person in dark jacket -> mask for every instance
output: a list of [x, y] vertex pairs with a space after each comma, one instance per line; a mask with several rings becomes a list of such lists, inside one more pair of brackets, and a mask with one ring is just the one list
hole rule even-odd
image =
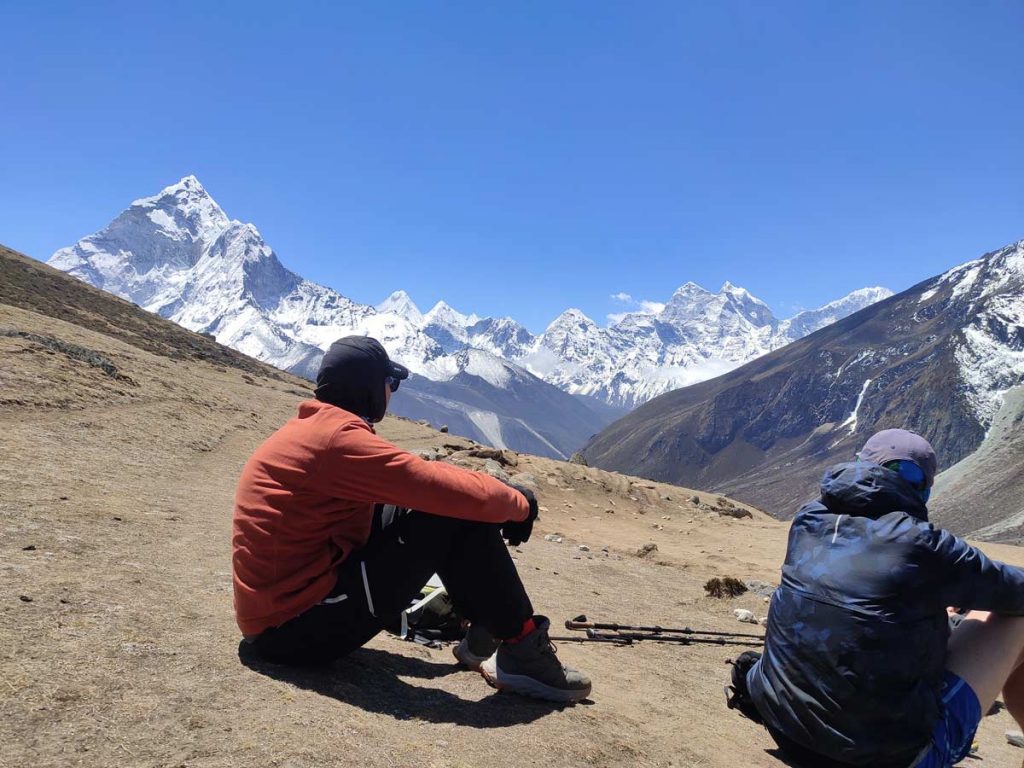
[[[804, 504], [792, 522], [780, 586], [771, 600], [764, 653], [745, 678], [750, 695], [767, 729], [783, 751], [801, 767], [870, 766], [877, 768], [936, 768], [953, 765], [968, 754], [980, 719], [1003, 690], [1008, 712], [1024, 724], [1024, 672], [1020, 666], [1024, 641], [1024, 570], [991, 560], [976, 548], [928, 521], [927, 502], [936, 471], [935, 452], [925, 439], [907, 430], [890, 429], [870, 437], [855, 462], [838, 465], [824, 473], [820, 500]], [[947, 608], [974, 609], [951, 635]]]

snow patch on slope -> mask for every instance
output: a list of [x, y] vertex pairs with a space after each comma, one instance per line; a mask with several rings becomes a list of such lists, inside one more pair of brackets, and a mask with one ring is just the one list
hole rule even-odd
[[866, 393], [872, 381], [870, 378], [865, 381], [859, 394], [854, 408], [849, 417], [840, 425], [840, 429], [845, 427], [849, 427], [849, 434], [855, 433], [857, 428], [858, 414]]
[[504, 449], [507, 447], [503, 437], [499, 418], [495, 413], [476, 409], [466, 409], [465, 412], [468, 417], [486, 438], [486, 442], [492, 446], [497, 448]]

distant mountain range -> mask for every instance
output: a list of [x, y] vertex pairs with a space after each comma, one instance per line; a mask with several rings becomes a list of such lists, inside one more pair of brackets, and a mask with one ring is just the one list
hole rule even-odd
[[1012, 539], [1024, 530], [1024, 503], [1019, 422], [1024, 418], [1024, 398], [1016, 388], [1024, 382], [1024, 244], [1022, 240], [945, 272], [722, 376], [651, 400], [599, 434], [586, 446], [585, 455], [593, 465], [725, 493], [784, 517], [792, 514], [801, 502], [815, 495], [820, 474], [831, 463], [849, 459], [873, 431], [888, 427], [909, 427], [927, 437], [937, 449], [941, 468], [952, 468], [940, 478], [932, 507], [937, 520], [950, 520], [959, 531]]
[[376, 307], [361, 304], [286, 269], [253, 225], [231, 220], [192, 175], [152, 196], [136, 200], [104, 229], [56, 252], [47, 263], [242, 352], [307, 378], [314, 376], [324, 351], [335, 338], [352, 333], [373, 335], [385, 344], [392, 356], [419, 374], [392, 404], [397, 413], [446, 424], [481, 442], [564, 458], [615, 417], [658, 394], [725, 372], [891, 294], [884, 288], [863, 289], [822, 307], [779, 322], [763, 302], [727, 282], [717, 294], [687, 282], [657, 313], [629, 312], [610, 327], [600, 327], [576, 309], [564, 311], [542, 334], [534, 335], [513, 319], [464, 315], [442, 301], [423, 314], [404, 291], [397, 291]]

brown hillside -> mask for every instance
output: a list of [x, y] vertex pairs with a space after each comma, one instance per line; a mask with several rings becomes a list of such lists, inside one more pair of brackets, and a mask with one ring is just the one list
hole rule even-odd
[[[0, 766], [288, 767], [383, 766], [777, 766], [766, 733], [724, 708], [725, 658], [740, 650], [713, 646], [559, 644], [562, 657], [592, 674], [592, 701], [561, 709], [492, 691], [477, 674], [456, 670], [449, 649], [432, 649], [381, 636], [352, 656], [324, 670], [270, 674], [241, 665], [231, 607], [230, 516], [235, 479], [250, 450], [293, 413], [309, 386], [6, 250], [0, 254], [0, 458]], [[767, 605], [755, 594], [720, 600], [706, 597], [702, 586], [712, 575], [775, 581], [784, 549], [786, 527], [755, 510], [746, 519], [728, 516], [743, 507], [712, 496], [576, 465], [519, 455], [507, 472], [532, 475], [544, 510], [532, 540], [514, 553], [538, 610], [560, 622], [582, 612], [593, 618], [743, 632], [753, 629], [732, 618], [736, 606], [764, 615]], [[437, 449], [451, 460], [482, 466], [468, 441], [390, 417], [381, 428], [384, 435], [413, 450]], [[1021, 757], [1001, 736], [1012, 725], [1004, 712], [985, 721], [979, 738], [984, 765], [1007, 766]], [[993, 555], [1022, 564], [1018, 549], [991, 545]], [[636, 550], [651, 542], [658, 550], [639, 558]]]

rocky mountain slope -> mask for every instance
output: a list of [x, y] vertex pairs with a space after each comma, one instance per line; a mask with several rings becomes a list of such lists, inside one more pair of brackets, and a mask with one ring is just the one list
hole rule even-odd
[[[393, 406], [397, 413], [426, 418], [437, 424], [453, 422], [462, 434], [503, 447], [527, 449], [555, 457], [567, 457], [589, 437], [612, 420], [603, 409], [596, 410], [487, 350], [457, 355], [464, 345], [440, 344], [406, 317], [418, 318], [401, 305], [385, 312], [353, 301], [333, 290], [311, 282], [286, 269], [253, 225], [231, 220], [191, 175], [154, 196], [137, 200], [102, 230], [52, 255], [49, 264], [97, 287], [104, 289], [189, 329], [215, 337], [222, 344], [305, 378], [314, 378], [324, 351], [337, 338], [351, 334], [371, 335], [382, 342], [392, 356], [423, 377], [405, 390], [412, 396], [396, 398]], [[509, 405], [517, 401], [549, 405], [544, 411], [538, 406], [509, 416]], [[440, 307], [426, 317], [427, 322], [448, 319]], [[504, 383], [515, 381], [516, 392], [503, 392]]]
[[[559, 655], [593, 676], [592, 700], [561, 709], [493, 691], [475, 674], [456, 669], [449, 648], [429, 648], [382, 635], [348, 658], [321, 670], [290, 670], [241, 664], [231, 602], [230, 521], [235, 482], [247, 455], [309, 395], [308, 384], [0, 247], [0, 355], [3, 491], [0, 495], [0, 765], [44, 768], [130, 766], [293, 768], [334, 765], [521, 766], [527, 744], [532, 764], [576, 768], [735, 768], [781, 768], [766, 732], [725, 708], [721, 687], [728, 671], [722, 660], [744, 648], [642, 644], [627, 647], [559, 641]], [[735, 607], [765, 614], [764, 598], [754, 592], [732, 599], [710, 599], [702, 585], [716, 575], [774, 583], [785, 547], [785, 525], [727, 499], [586, 467], [503, 451], [493, 467], [535, 487], [543, 509], [532, 540], [512, 553], [533, 601], [556, 625], [582, 612], [594, 619], [684, 626], [721, 631], [757, 631], [733, 619]], [[469, 441], [388, 416], [381, 432], [410, 450], [481, 469], [491, 454]], [[1017, 753], [1001, 735], [1011, 724], [1005, 711], [984, 720], [978, 739], [985, 764], [1009, 766]], [[1020, 549], [989, 544], [993, 556], [1024, 564]]]
[[945, 526], [982, 540], [993, 540], [1024, 544], [1024, 418], [1024, 387], [1014, 387], [1004, 393], [1000, 408], [993, 417], [984, 439], [973, 453], [938, 475], [930, 504], [933, 519]]
[[979, 448], [1004, 402], [1006, 391], [1024, 381], [1024, 240], [960, 266], [857, 313], [721, 377], [656, 398], [602, 432], [584, 451], [591, 463], [652, 478], [726, 492], [782, 516], [791, 514], [802, 500], [814, 493], [821, 470], [831, 462], [848, 459], [875, 429], [896, 426], [912, 428], [926, 436], [938, 450], [941, 468], [949, 468]]

